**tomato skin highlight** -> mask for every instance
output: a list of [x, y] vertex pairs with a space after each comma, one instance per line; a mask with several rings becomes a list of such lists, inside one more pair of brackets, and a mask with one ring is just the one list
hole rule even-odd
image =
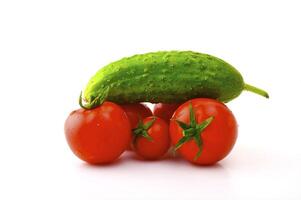
[[126, 114], [121, 107], [114, 103], [110, 102], [105, 102], [100, 106], [91, 110], [79, 109], [71, 112], [65, 122], [65, 137], [73, 153], [82, 160], [92, 164], [106, 164], [114, 161], [125, 151], [131, 140], [131, 126]]
[[171, 118], [172, 118], [172, 116], [175, 111], [181, 104], [176, 103], [172, 104], [159, 103], [154, 106], [154, 115], [164, 120], [168, 123], [169, 123]]
[[190, 123], [189, 108], [189, 104], [191, 103], [194, 111], [197, 123], [200, 123], [209, 117], [213, 116], [214, 118], [212, 122], [204, 130], [201, 134], [201, 136], [203, 143], [201, 155], [196, 160], [194, 159], [199, 149], [194, 140], [190, 140], [181, 146], [177, 151], [182, 157], [191, 162], [196, 164], [203, 165], [210, 165], [215, 163], [221, 160], [229, 154], [233, 147], [236, 141], [237, 135], [237, 125], [236, 120], [232, 112], [228, 109], [226, 105], [216, 100], [204, 98], [198, 98], [187, 101], [183, 104], [176, 110], [170, 123], [170, 135], [172, 144], [175, 145], [183, 136], [183, 129], [175, 122], [178, 120], [188, 124]]
[[[147, 130], [148, 134], [152, 139], [152, 141], [151, 141], [146, 138], [142, 136], [138, 136], [134, 141], [133, 146], [134, 151], [141, 157], [144, 159], [149, 160], [154, 160], [162, 158], [166, 153], [168, 150], [170, 146], [169, 129], [168, 125], [164, 120], [157, 117], [156, 118], [155, 116], [155, 120], [151, 127]], [[143, 124], [145, 124], [153, 120], [154, 118], [154, 117], [148, 117], [143, 120]]]

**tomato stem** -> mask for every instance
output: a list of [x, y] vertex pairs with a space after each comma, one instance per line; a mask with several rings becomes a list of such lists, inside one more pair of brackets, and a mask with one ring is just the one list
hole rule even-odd
[[135, 145], [137, 137], [141, 137], [140, 136], [144, 137], [149, 141], [153, 141], [153, 138], [149, 135], [147, 131], [149, 130], [155, 121], [156, 119], [155, 115], [152, 120], [144, 124], [143, 123], [140, 116], [139, 117], [139, 121], [137, 127], [132, 130], [132, 132], [134, 136], [133, 140], [133, 144]]
[[198, 124], [196, 120], [195, 113], [193, 109], [191, 102], [189, 105], [190, 118], [190, 122], [191, 123], [187, 124], [178, 120], [176, 120], [177, 124], [183, 129], [183, 136], [177, 143], [174, 148], [174, 151], [178, 150], [184, 144], [189, 141], [193, 139], [198, 147], [199, 149], [194, 158], [194, 160], [196, 160], [200, 157], [203, 147], [203, 141], [201, 137], [201, 135], [205, 128], [208, 127], [214, 118], [215, 117], [211, 116], [202, 122]]

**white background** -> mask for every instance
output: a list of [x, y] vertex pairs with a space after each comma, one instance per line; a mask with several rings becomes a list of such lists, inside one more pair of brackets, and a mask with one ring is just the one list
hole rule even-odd
[[[0, 118], [0, 199], [6, 200], [17, 199], [173, 199], [301, 199], [301, 114], [300, 75], [301, 31], [300, 26], [301, 8], [297, 1], [286, 0], [282, 1], [214, 1], [175, 1], [131, 1], [72, 1], [57, 0], [48, 1], [30, 1], [0, 0], [0, 78], [1, 100]], [[196, 167], [180, 159], [170, 159], [154, 162], [144, 162], [135, 160], [133, 154], [124, 154], [119, 161], [110, 166], [90, 166], [77, 159], [70, 151], [65, 141], [63, 129], [64, 120], [72, 110], [78, 108], [77, 100], [80, 92], [92, 75], [102, 66], [122, 57], [152, 51], [173, 49], [180, 50], [192, 50], [212, 54], [222, 58], [234, 65], [243, 75], [246, 82], [266, 89], [270, 94], [270, 100], [245, 92], [228, 105], [234, 113], [239, 124], [239, 136], [235, 147], [229, 156], [217, 165], [210, 167]]]

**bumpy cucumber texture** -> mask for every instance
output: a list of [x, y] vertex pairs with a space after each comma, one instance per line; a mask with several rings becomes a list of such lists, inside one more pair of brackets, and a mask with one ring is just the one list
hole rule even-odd
[[[216, 99], [223, 102], [227, 102], [237, 97], [244, 90], [248, 90], [268, 98], [268, 93], [258, 88], [244, 83], [242, 76], [234, 67], [219, 58], [206, 54], [189, 51], [160, 51], [127, 57], [112, 63], [100, 69], [90, 80], [83, 94], [80, 98], [80, 105], [87, 109], [91, 109], [100, 105], [105, 101], [112, 101], [120, 104], [141, 102], [164, 103], [176, 103], [199, 97], [204, 97]], [[81, 102], [83, 98], [85, 103]]]

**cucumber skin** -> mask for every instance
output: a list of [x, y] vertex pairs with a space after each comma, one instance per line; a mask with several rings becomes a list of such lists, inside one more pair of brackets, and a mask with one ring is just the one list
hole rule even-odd
[[131, 57], [127, 57], [112, 63], [100, 69], [90, 80], [84, 92], [84, 99], [88, 105], [93, 104], [100, 105], [104, 100], [115, 102], [120, 104], [141, 102], [162, 103], [176, 103], [199, 97], [204, 97], [216, 99], [223, 102], [227, 102], [240, 95], [244, 88], [244, 82], [240, 73], [232, 66], [219, 58], [206, 54], [189, 51], [160, 51], [150, 53], [135, 55]]

